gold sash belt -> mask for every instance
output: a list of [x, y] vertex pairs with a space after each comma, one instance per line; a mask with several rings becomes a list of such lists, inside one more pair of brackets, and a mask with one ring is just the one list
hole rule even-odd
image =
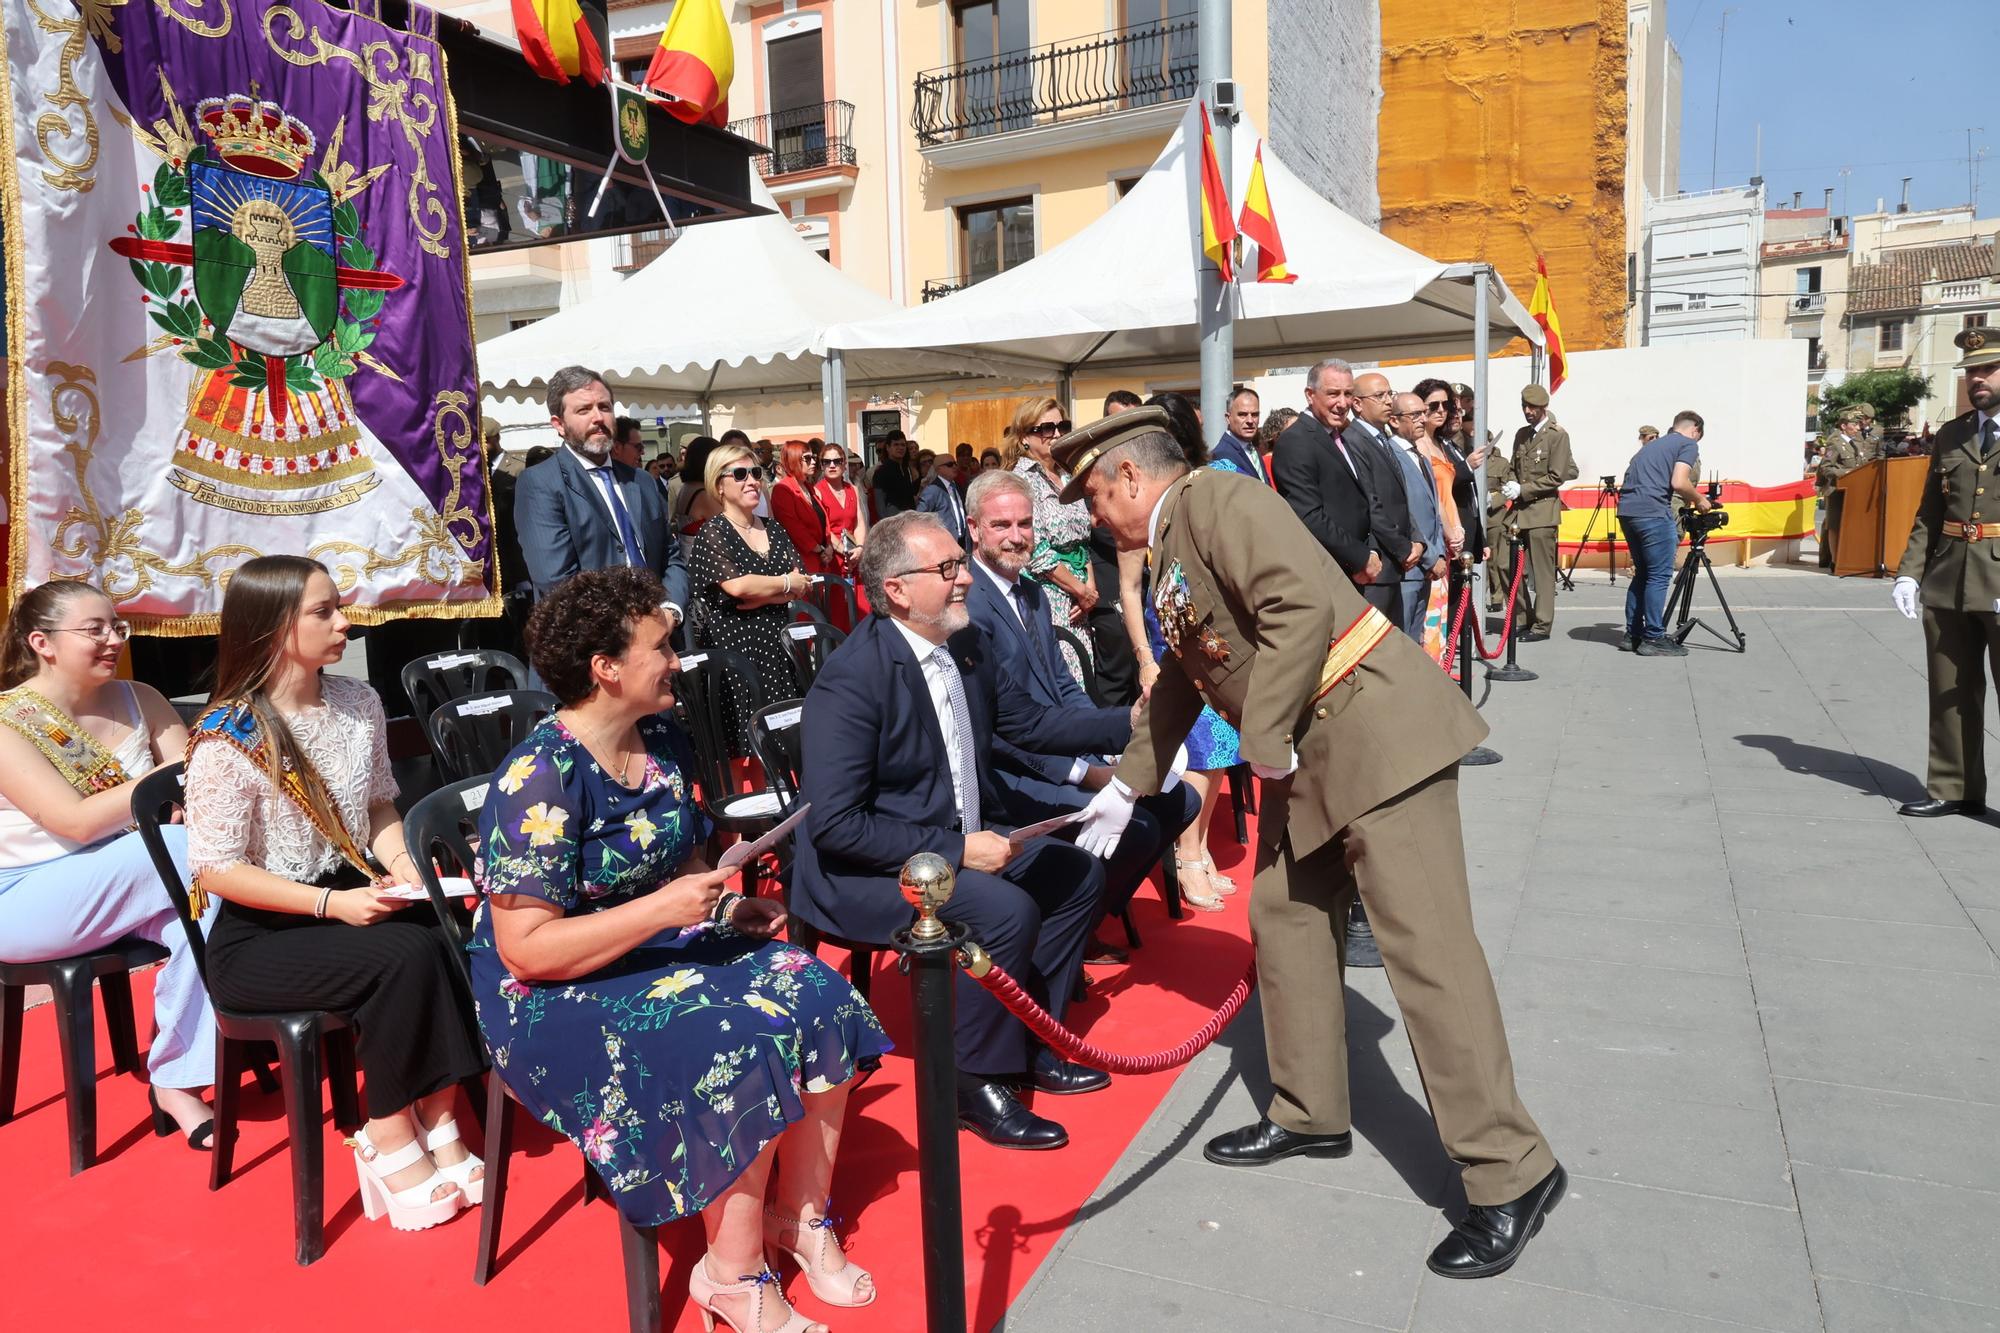
[[1371, 604], [1366, 607], [1360, 616], [1331, 642], [1322, 670], [1319, 685], [1311, 701], [1316, 703], [1329, 693], [1359, 665], [1363, 658], [1395, 629], [1387, 617]]

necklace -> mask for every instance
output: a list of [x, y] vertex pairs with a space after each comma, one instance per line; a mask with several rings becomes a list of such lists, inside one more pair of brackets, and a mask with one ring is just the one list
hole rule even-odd
[[725, 513], [725, 519], [729, 522], [731, 526], [735, 527], [740, 531], [754, 531], [758, 527], [758, 523], [754, 516], [750, 523], [744, 524], [736, 522], [734, 518], [729, 516]]
[[628, 788], [634, 784], [627, 776], [633, 759], [639, 757], [639, 753], [627, 753], [622, 746], [612, 748], [618, 759], [616, 765], [607, 764], [601, 751], [604, 736], [598, 730], [584, 725], [579, 717], [573, 714], [571, 719], [576, 725], [576, 730], [587, 734], [579, 736], [588, 752], [604, 768], [615, 773], [617, 781]]

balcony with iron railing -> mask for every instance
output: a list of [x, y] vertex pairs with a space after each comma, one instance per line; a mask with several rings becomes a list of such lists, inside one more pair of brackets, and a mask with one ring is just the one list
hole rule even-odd
[[1824, 292], [1796, 294], [1789, 298], [1788, 309], [1788, 317], [1805, 317], [1821, 315], [1825, 309], [1826, 296]]
[[852, 132], [855, 107], [846, 101], [834, 100], [732, 121], [729, 131], [769, 148], [754, 159], [761, 177], [767, 181], [795, 175], [856, 168], [857, 159]]
[[973, 280], [957, 278], [947, 279], [927, 279], [923, 282], [921, 290], [921, 302], [926, 303], [948, 296], [970, 285]]
[[[1125, 116], [1134, 132], [1150, 133], [1177, 120], [1178, 105], [1196, 94], [1198, 83], [1198, 21], [1185, 18], [1150, 22], [1123, 29], [925, 71], [916, 76], [912, 123], [920, 148], [937, 161], [951, 155], [950, 149], [1021, 132], [1072, 127], [1101, 143], [1112, 128], [1102, 118], [1157, 109], [1158, 115]], [[999, 144], [960, 154], [969, 160], [996, 160], [1005, 153]], [[1055, 139], [1050, 146], [1068, 146], [1065, 140]]]

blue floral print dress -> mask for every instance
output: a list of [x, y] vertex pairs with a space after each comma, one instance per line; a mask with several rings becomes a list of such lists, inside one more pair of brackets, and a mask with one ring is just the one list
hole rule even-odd
[[[507, 1085], [533, 1114], [574, 1141], [606, 1182], [620, 1211], [636, 1225], [655, 1225], [701, 1212], [783, 1129], [804, 1115], [802, 1095], [839, 1086], [891, 1048], [874, 1015], [845, 979], [799, 948], [702, 925], [667, 930], [598, 972], [564, 982], [526, 984], [509, 975], [495, 947], [490, 907], [480, 906], [468, 946], [479, 1024]], [[638, 724], [649, 758], [639, 789], [628, 789], [604, 771], [558, 719], [539, 724], [500, 768], [481, 815], [481, 886], [486, 894], [521, 894], [555, 903], [570, 917], [609, 908], [652, 891], [673, 877], [709, 832], [684, 775], [693, 764], [684, 737], [670, 722], [649, 717]]]

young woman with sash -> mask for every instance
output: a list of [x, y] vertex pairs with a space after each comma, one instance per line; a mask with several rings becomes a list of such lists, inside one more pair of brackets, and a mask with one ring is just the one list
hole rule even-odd
[[481, 1199], [483, 1166], [463, 1144], [453, 1112], [453, 1087], [483, 1067], [465, 990], [431, 907], [386, 896], [389, 886], [416, 882], [397, 811], [380, 700], [363, 681], [325, 673], [345, 652], [348, 628], [333, 580], [317, 561], [272, 555], [250, 560], [233, 575], [223, 600], [213, 705], [194, 725], [187, 774], [188, 847], [198, 900], [219, 900], [209, 946], [211, 986], [219, 1004], [247, 1010], [327, 1009], [349, 1014], [355, 1025], [369, 1120], [352, 1138], [365, 1215], [409, 1231], [433, 1226]]
[[[131, 790], [134, 780], [183, 752], [187, 732], [174, 708], [149, 686], [116, 679], [129, 628], [103, 593], [83, 582], [51, 582], [24, 594], [11, 609], [0, 653], [0, 838], [0, 959], [11, 962], [43, 961], [92, 951], [135, 935], [167, 947], [170, 957], [154, 981], [156, 1031], [148, 1056], [155, 1131], [164, 1136], [178, 1127], [195, 1149], [209, 1149], [214, 1120], [198, 1093], [213, 1078], [214, 1023], [185, 932], [132, 823]], [[173, 827], [162, 830], [176, 859], [185, 864], [185, 833]]]

